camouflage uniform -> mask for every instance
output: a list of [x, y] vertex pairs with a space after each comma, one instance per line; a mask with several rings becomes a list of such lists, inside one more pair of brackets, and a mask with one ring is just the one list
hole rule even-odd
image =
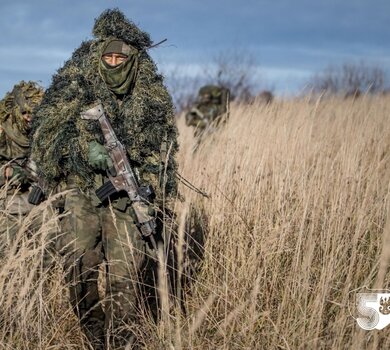
[[[98, 168], [92, 159], [99, 159], [96, 163], [110, 161], [105, 158], [102, 146], [104, 140], [98, 122], [80, 119], [80, 113], [101, 102], [118, 138], [124, 145], [141, 185], [151, 184], [155, 188], [157, 205], [168, 203], [175, 195], [177, 186], [175, 181], [177, 138], [172, 101], [154, 64], [146, 51], [152, 44], [148, 34], [142, 31], [117, 10], [107, 10], [96, 20], [93, 32], [95, 38], [82, 44], [53, 78], [53, 82], [46, 92], [43, 102], [37, 112], [38, 122], [35, 126], [33, 154], [43, 178], [54, 186], [59, 182], [65, 182], [67, 188], [74, 190], [65, 197], [65, 212], [69, 214], [62, 220], [63, 236], [58, 242], [58, 248], [64, 256], [70, 290], [71, 302], [85, 332], [95, 349], [104, 349], [108, 342], [114, 349], [122, 349], [134, 336], [129, 328], [137, 323], [140, 284], [150, 277], [150, 266], [155, 264], [148, 257], [151, 253], [134, 224], [129, 200], [126, 195], [119, 193], [107, 203], [100, 203], [94, 192], [107, 180], [106, 172]], [[102, 56], [111, 45], [128, 56], [126, 62], [110, 68], [103, 61]], [[105, 259], [106, 263], [105, 299], [102, 304], [98, 288], [98, 267]], [[114, 69], [119, 74], [111, 76], [110, 69]]]
[[[28, 203], [27, 199], [32, 179], [26, 170], [25, 165], [28, 160], [30, 148], [29, 136], [30, 124], [26, 117], [31, 116], [33, 108], [41, 101], [43, 94], [43, 89], [33, 82], [28, 82], [20, 81], [0, 102], [0, 185], [3, 186], [1, 192], [4, 197], [0, 199], [0, 208], [3, 214], [1, 217], [0, 228], [0, 235], [2, 239], [2, 244], [9, 244], [15, 236], [19, 226], [20, 219], [31, 210], [32, 205]], [[12, 168], [12, 175], [8, 180], [5, 175], [6, 168]]]
[[204, 130], [211, 125], [218, 126], [221, 117], [228, 112], [229, 96], [230, 94], [228, 89], [219, 86], [211, 85], [206, 85], [199, 90], [198, 96], [198, 100], [194, 107], [186, 114], [186, 125], [195, 127], [195, 136], [201, 135]]

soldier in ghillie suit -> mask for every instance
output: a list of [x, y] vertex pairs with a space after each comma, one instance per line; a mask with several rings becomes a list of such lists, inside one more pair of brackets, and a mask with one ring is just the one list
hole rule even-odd
[[0, 102], [0, 185], [3, 186], [2, 193], [5, 197], [0, 199], [0, 210], [5, 210], [6, 217], [1, 217], [6, 221], [0, 223], [0, 232], [2, 243], [10, 243], [18, 230], [20, 218], [26, 214], [31, 210], [32, 205], [28, 203], [28, 195], [31, 184], [34, 180], [31, 175], [34, 171], [34, 164], [28, 160], [30, 149], [30, 135], [33, 109], [40, 103], [43, 95], [43, 89], [34, 82], [28, 82], [20, 81]]
[[[95, 349], [105, 349], [108, 343], [114, 349], [123, 349], [135, 338], [131, 328], [136, 325], [138, 313], [137, 302], [140, 283], [143, 279], [150, 251], [134, 223], [131, 203], [126, 193], [117, 193], [107, 202], [101, 203], [94, 192], [107, 181], [107, 171], [112, 169], [112, 161], [104, 145], [104, 136], [98, 122], [81, 118], [80, 114], [97, 104], [101, 103], [116, 135], [125, 148], [140, 185], [152, 185], [156, 195], [153, 209], [165, 207], [175, 195], [177, 187], [175, 176], [176, 167], [177, 135], [172, 101], [155, 66], [146, 50], [153, 45], [149, 35], [141, 30], [118, 10], [105, 10], [96, 20], [93, 30], [94, 39], [82, 43], [72, 56], [54, 76], [51, 85], [46, 92], [42, 103], [36, 112], [38, 123], [34, 126], [35, 130], [32, 153], [42, 176], [52, 187], [59, 185], [72, 190], [65, 198], [65, 211], [69, 213], [62, 221], [63, 236], [57, 244], [65, 258], [65, 269], [69, 271], [67, 279], [70, 285], [71, 302], [85, 332]], [[106, 282], [106, 295], [104, 311], [99, 299], [98, 286], [98, 267], [102, 260], [107, 261]]]
[[217, 127], [222, 120], [227, 121], [222, 117], [227, 117], [229, 106], [229, 99], [230, 93], [228, 89], [220, 86], [212, 85], [207, 85], [200, 88], [197, 101], [195, 104], [186, 115], [186, 125], [195, 127], [195, 136], [201, 136], [206, 129], [210, 127]]

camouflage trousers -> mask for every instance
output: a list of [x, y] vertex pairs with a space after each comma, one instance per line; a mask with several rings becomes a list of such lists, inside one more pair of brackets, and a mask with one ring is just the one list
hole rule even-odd
[[[59, 251], [65, 258], [65, 268], [67, 272], [67, 282], [70, 287], [70, 300], [75, 312], [79, 318], [83, 329], [95, 349], [123, 349], [134, 340], [134, 330], [139, 320], [139, 308], [142, 282], [147, 274], [153, 273], [155, 261], [151, 256], [153, 252], [149, 250], [133, 222], [128, 210], [120, 211], [114, 208], [115, 204], [107, 207], [97, 207], [93, 205], [91, 198], [79, 192], [75, 191], [67, 195], [65, 202], [65, 213], [69, 213], [62, 220], [62, 237], [57, 241]], [[99, 278], [99, 272], [104, 274], [104, 278]], [[106, 269], [99, 268], [103, 264]]]

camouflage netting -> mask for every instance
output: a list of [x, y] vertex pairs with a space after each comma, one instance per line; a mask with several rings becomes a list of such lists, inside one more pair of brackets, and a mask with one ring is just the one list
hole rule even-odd
[[105, 40], [110, 37], [114, 37], [130, 44], [140, 50], [144, 49], [152, 45], [152, 43], [149, 34], [140, 30], [135, 24], [127, 20], [123, 14], [123, 13], [118, 10], [105, 10], [96, 21], [93, 30], [93, 35], [100, 40]]
[[[161, 171], [160, 154], [161, 145], [165, 139], [171, 151], [167, 166], [165, 190], [166, 194], [174, 194], [176, 190], [176, 182], [174, 173], [176, 168], [174, 157], [177, 150], [176, 130], [172, 101], [164, 85], [162, 76], [158, 74], [156, 67], [146, 50], [151, 43], [150, 37], [125, 18], [118, 9], [105, 11], [96, 21], [93, 32], [96, 39], [83, 42], [61, 69], [53, 77], [51, 86], [47, 89], [42, 102], [36, 113], [35, 133], [32, 148], [32, 156], [36, 161], [44, 178], [53, 184], [69, 175], [75, 176], [80, 187], [86, 189], [93, 187], [93, 169], [88, 165], [87, 158], [88, 143], [95, 138], [103, 144], [103, 137], [97, 122], [81, 120], [80, 113], [96, 104], [100, 99], [118, 137], [125, 145], [131, 160], [139, 172], [142, 183], [151, 183], [155, 186]], [[138, 76], [132, 92], [124, 98], [120, 107], [114, 95], [109, 91], [98, 72], [98, 64], [104, 40], [114, 37], [118, 38], [140, 50]]]

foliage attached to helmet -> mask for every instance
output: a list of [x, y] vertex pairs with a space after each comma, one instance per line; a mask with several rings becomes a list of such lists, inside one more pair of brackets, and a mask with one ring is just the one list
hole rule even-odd
[[224, 94], [226, 94], [227, 90], [226, 88], [220, 86], [212, 85], [207, 85], [200, 88], [198, 95], [198, 99], [199, 103], [206, 103], [221, 104], [223, 99]]
[[0, 124], [10, 119], [11, 125], [16, 125], [20, 131], [27, 132], [30, 127], [30, 120], [34, 109], [38, 106], [42, 99], [44, 91], [43, 88], [36, 83], [31, 81], [26, 82], [22, 81], [14, 86], [13, 90], [6, 94], [5, 98], [1, 101], [0, 114]]

